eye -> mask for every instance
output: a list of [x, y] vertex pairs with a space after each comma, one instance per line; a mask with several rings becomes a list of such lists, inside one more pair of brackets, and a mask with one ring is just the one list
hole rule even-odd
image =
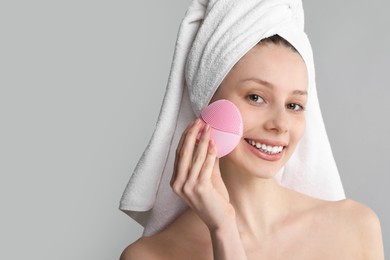
[[287, 108], [294, 111], [298, 112], [299, 111], [303, 111], [304, 109], [305, 108], [301, 105], [296, 103], [291, 103], [287, 105]]
[[249, 96], [248, 94], [248, 99], [253, 102], [260, 104], [264, 103], [265, 102], [263, 98], [260, 96], [256, 94], [250, 94]]

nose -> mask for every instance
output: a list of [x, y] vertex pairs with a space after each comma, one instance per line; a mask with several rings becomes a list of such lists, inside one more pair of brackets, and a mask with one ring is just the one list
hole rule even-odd
[[278, 134], [286, 133], [288, 130], [288, 124], [289, 126], [287, 115], [285, 109], [275, 109], [271, 111], [270, 110], [269, 116], [266, 121], [264, 126], [266, 130], [274, 132]]

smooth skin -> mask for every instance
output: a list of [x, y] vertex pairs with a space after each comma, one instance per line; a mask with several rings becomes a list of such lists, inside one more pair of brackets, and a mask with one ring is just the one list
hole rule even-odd
[[[256, 46], [243, 57], [228, 74], [211, 100], [227, 99], [233, 102], [241, 111], [244, 125], [244, 135], [236, 149], [228, 155], [220, 159], [216, 159], [216, 148], [210, 138], [210, 128], [202, 126], [199, 120], [192, 122], [184, 132], [177, 148], [175, 166], [171, 184], [173, 191], [188, 204], [189, 208], [164, 230], [154, 236], [141, 238], [126, 248], [121, 256], [121, 260], [136, 259], [281, 259], [341, 259], [373, 259], [377, 260], [384, 259], [383, 245], [379, 220], [372, 210], [361, 204], [348, 199], [334, 202], [319, 200], [280, 186], [273, 177], [279, 169], [285, 165], [303, 135], [305, 127], [305, 115], [304, 111], [307, 101], [307, 71], [304, 62], [299, 54], [291, 49], [282, 45], [270, 43], [261, 43]], [[282, 152], [277, 155], [271, 155], [254, 148], [250, 140], [274, 146], [283, 146]], [[197, 144], [196, 137], [199, 132], [203, 132]]]

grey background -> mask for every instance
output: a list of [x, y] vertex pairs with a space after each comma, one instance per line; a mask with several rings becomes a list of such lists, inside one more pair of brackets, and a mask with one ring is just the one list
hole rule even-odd
[[[168, 76], [177, 30], [190, 0], [152, 1], [71, 1], [26, 1], [2, 1], [0, 8], [0, 142], [0, 259], [117, 259], [123, 248], [141, 235], [142, 229], [133, 221], [117, 209], [120, 197], [134, 167], [149, 139], [156, 121]], [[389, 172], [390, 92], [388, 85], [390, 51], [389, 14], [390, 2], [385, 0], [359, 1], [321, 1], [305, 0], [306, 27], [314, 49], [319, 96], [328, 132], [347, 196], [363, 203], [375, 210], [381, 220], [386, 251], [386, 255], [390, 255], [390, 212], [387, 200], [389, 196]]]

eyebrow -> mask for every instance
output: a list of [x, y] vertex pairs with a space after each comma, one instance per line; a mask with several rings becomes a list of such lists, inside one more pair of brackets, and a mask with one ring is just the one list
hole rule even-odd
[[[239, 82], [253, 81], [270, 88], [274, 88], [274, 85], [271, 83], [265, 80], [258, 78], [247, 78], [249, 79], [244, 79]], [[292, 91], [292, 94], [297, 95], [308, 95], [308, 93], [307, 91], [299, 90], [296, 90]]]

